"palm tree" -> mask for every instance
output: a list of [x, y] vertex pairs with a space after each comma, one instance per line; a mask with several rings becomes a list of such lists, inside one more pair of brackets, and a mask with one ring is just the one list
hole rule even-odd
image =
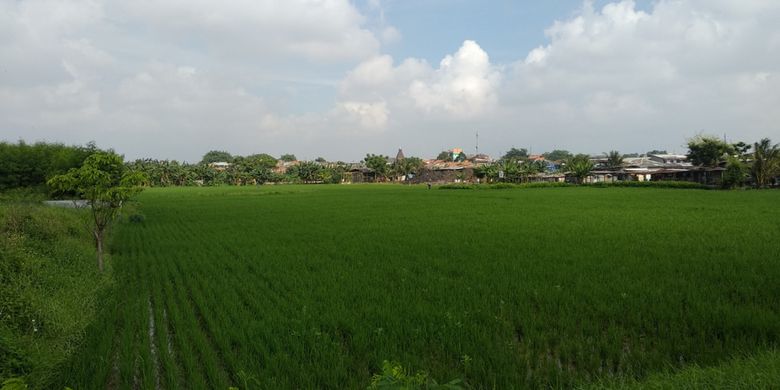
[[569, 159], [565, 167], [566, 171], [576, 178], [577, 184], [582, 184], [585, 178], [589, 176], [594, 167], [594, 165], [587, 155], [578, 155], [570, 159]]
[[608, 169], [615, 170], [622, 168], [623, 164], [623, 157], [617, 150], [613, 150], [608, 153], [605, 153], [607, 157], [606, 166]]
[[761, 188], [766, 187], [774, 177], [780, 173], [780, 147], [778, 144], [772, 145], [770, 139], [765, 138], [754, 144], [753, 163], [751, 173], [754, 179], [756, 187]]

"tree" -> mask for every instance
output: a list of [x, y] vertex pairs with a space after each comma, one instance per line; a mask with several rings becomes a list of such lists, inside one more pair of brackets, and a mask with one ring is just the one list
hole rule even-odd
[[725, 188], [733, 188], [742, 187], [749, 176], [747, 167], [738, 157], [729, 156], [725, 171], [723, 172], [722, 181], [722, 186]]
[[91, 232], [95, 240], [98, 267], [101, 273], [104, 269], [103, 251], [106, 232], [126, 201], [141, 190], [140, 185], [147, 179], [143, 173], [129, 170], [124, 164], [122, 157], [112, 152], [99, 152], [91, 155], [86, 159], [80, 168], [70, 169], [66, 174], [58, 175], [48, 181], [49, 186], [59, 192], [68, 193], [72, 192], [87, 200], [91, 210]]
[[608, 169], [615, 170], [622, 168], [623, 164], [623, 156], [617, 151], [613, 150], [608, 153], [605, 153], [607, 157], [606, 166]]
[[528, 153], [526, 148], [518, 149], [513, 147], [508, 151], [505, 154], [501, 159], [504, 160], [513, 160], [520, 161], [528, 159]]
[[436, 159], [437, 160], [451, 162], [452, 160], [452, 156], [451, 152], [447, 151], [443, 151], [439, 153]]
[[372, 169], [377, 176], [383, 178], [387, 176], [388, 170], [388, 157], [381, 155], [367, 154], [363, 161], [368, 168]]
[[229, 152], [213, 150], [206, 153], [201, 160], [201, 164], [208, 164], [216, 162], [232, 162], [233, 157]]
[[280, 160], [287, 162], [297, 161], [297, 159], [295, 155], [293, 154], [284, 154], [280, 156]]
[[572, 153], [568, 151], [564, 150], [553, 150], [552, 152], [544, 153], [543, 156], [546, 160], [555, 161], [562, 161], [567, 160], [573, 157]]
[[322, 166], [315, 162], [308, 161], [304, 161], [292, 167], [288, 170], [288, 174], [294, 175], [304, 183], [313, 183], [321, 180], [321, 176]]
[[583, 154], [579, 154], [567, 160], [565, 168], [570, 175], [576, 178], [577, 184], [582, 184], [585, 178], [589, 176], [594, 167], [593, 161], [590, 161], [589, 156]]
[[765, 138], [753, 145], [753, 163], [751, 169], [751, 173], [754, 179], [756, 187], [761, 188], [768, 186], [773, 178], [780, 174], [780, 145], [776, 144], [772, 146], [770, 139]]
[[688, 145], [689, 151], [687, 155], [689, 161], [695, 165], [713, 167], [718, 165], [722, 162], [726, 160], [728, 156], [733, 155], [735, 151], [733, 146], [715, 137], [709, 136], [698, 136], [688, 140]]
[[315, 160], [315, 162], [322, 164], [322, 163], [326, 163], [328, 161], [325, 158], [321, 157], [317, 157]]
[[408, 157], [401, 160], [396, 160], [393, 165], [392, 170], [402, 176], [406, 179], [408, 179], [410, 175], [416, 174], [420, 172], [424, 166], [423, 162], [420, 158], [414, 157]]
[[667, 150], [652, 150], [647, 152], [648, 155], [663, 155], [667, 154]]

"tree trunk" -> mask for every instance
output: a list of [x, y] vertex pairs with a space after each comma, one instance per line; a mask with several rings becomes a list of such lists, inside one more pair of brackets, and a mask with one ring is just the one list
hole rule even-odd
[[101, 273], [104, 271], [103, 248], [103, 237], [102, 233], [95, 232], [96, 247], [97, 257], [97, 263], [99, 270]]

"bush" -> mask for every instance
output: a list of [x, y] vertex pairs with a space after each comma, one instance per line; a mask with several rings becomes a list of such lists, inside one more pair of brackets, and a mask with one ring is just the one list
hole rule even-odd
[[619, 181], [615, 182], [602, 182], [585, 184], [585, 186], [600, 188], [615, 187], [649, 188], [661, 188], [684, 189], [709, 189], [709, 187], [699, 183], [694, 182], [678, 181]]
[[94, 245], [89, 235], [83, 233], [82, 210], [62, 209], [26, 203], [0, 204], [0, 379], [21, 377], [33, 388], [45, 388], [50, 382], [57, 366], [68, 358], [82, 340], [86, 327], [95, 317], [98, 301], [95, 296], [110, 284], [110, 274], [98, 275], [95, 268]]

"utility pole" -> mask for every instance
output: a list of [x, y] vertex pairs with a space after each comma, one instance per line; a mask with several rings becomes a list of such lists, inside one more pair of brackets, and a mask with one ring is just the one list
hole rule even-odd
[[478, 155], [479, 153], [479, 135], [477, 130], [476, 135], [476, 140], [475, 155]]

